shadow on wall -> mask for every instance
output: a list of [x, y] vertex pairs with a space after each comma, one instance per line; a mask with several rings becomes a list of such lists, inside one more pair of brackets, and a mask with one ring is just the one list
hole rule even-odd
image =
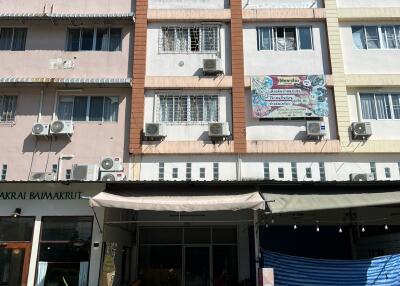
[[53, 152], [56, 154], [61, 152], [70, 142], [68, 138], [47, 137], [45, 138], [36, 138], [38, 137], [33, 135], [29, 135], [24, 139], [23, 144], [22, 151], [23, 153], [34, 152], [46, 153], [47, 152]]

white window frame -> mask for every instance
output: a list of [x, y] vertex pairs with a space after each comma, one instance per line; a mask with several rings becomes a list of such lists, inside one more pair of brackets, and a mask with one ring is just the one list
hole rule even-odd
[[[400, 95], [400, 91], [398, 92], [385, 92], [381, 91], [377, 92], [371, 91], [365, 91], [361, 92], [357, 93], [358, 116], [359, 120], [364, 122], [375, 121], [400, 121], [400, 118], [395, 118], [395, 116], [392, 99], [392, 95]], [[363, 118], [363, 115], [361, 103], [361, 98], [363, 94], [370, 94], [374, 95], [374, 99], [375, 113], [377, 118], [375, 119], [369, 119]], [[384, 119], [378, 118], [378, 111], [376, 101], [376, 96], [380, 96], [381, 95], [387, 95], [389, 100], [390, 114], [391, 118]]]
[[[66, 42], [65, 51], [70, 52], [121, 52], [122, 50], [123, 34], [122, 36], [123, 30], [121, 27], [114, 27], [109, 26], [105, 27], [69, 27], [67, 28], [66, 37]], [[93, 29], [94, 31], [92, 46], [92, 50], [82, 50], [82, 33], [84, 29]], [[108, 42], [107, 45], [107, 50], [96, 50], [97, 36], [97, 30], [99, 29], [107, 29]], [[120, 29], [121, 31], [121, 48], [117, 50], [110, 51], [110, 38], [111, 34], [110, 30], [113, 29]], [[72, 30], [76, 30], [79, 29], [79, 47], [78, 51], [68, 50], [69, 40], [69, 31]]]
[[[397, 28], [400, 33], [400, 25], [396, 25], [387, 24], [383, 25], [352, 25], [351, 28], [352, 35], [353, 47], [356, 50], [399, 50], [400, 48], [400, 36], [397, 32]], [[370, 48], [368, 45], [368, 39], [366, 31], [366, 27], [376, 27], [378, 28], [378, 32], [380, 48]], [[362, 27], [364, 35], [365, 43], [364, 43], [366, 48], [364, 49], [358, 49], [354, 43], [352, 27]], [[384, 27], [393, 27], [394, 31], [396, 47], [394, 48], [389, 48], [388, 46], [387, 35], [385, 31]]]
[[[298, 26], [256, 26], [258, 42], [257, 40], [258, 45], [257, 50], [263, 52], [265, 51], [270, 52], [287, 52], [310, 51], [314, 51], [314, 43], [313, 26], [309, 25], [302, 25]], [[301, 49], [300, 45], [299, 28], [309, 28], [311, 39], [311, 49]], [[286, 29], [288, 28], [295, 28], [296, 34], [296, 49], [294, 50], [287, 50], [286, 43]], [[268, 28], [272, 30], [271, 31], [270, 35], [272, 36], [271, 43], [272, 41], [272, 48], [271, 50], [267, 49], [261, 49], [262, 43], [262, 39], [260, 31], [260, 30], [264, 28]], [[276, 29], [279, 28], [283, 28], [284, 30], [284, 36], [285, 50], [278, 50], [277, 47], [277, 42]]]
[[1, 107], [0, 111], [3, 112], [4, 97], [14, 97], [15, 99], [15, 108], [12, 120], [0, 120], [0, 124], [2, 124], [15, 123], [17, 112], [18, 99], [18, 95], [16, 94], [0, 94], [0, 98], [3, 98], [1, 102], [2, 102], [2, 106], [0, 106]]
[[[220, 112], [221, 108], [220, 95], [214, 92], [206, 93], [170, 93], [160, 92], [155, 94], [155, 106], [153, 116], [154, 121], [157, 122], [164, 123], [170, 125], [205, 125], [211, 122], [217, 122], [220, 120], [221, 116]], [[191, 118], [190, 102], [190, 98], [198, 96], [203, 97], [203, 107], [204, 107], [205, 97], [213, 98], [217, 99], [217, 121], [192, 121]], [[172, 111], [172, 115], [173, 121], [161, 121], [161, 103], [160, 101], [162, 97], [186, 97], [186, 121], [174, 121], [175, 115], [174, 110]], [[204, 118], [204, 108], [203, 109], [203, 120]], [[173, 103], [172, 108], [174, 109], [175, 107]]]
[[[72, 110], [71, 119], [69, 119], [75, 123], [109, 123], [114, 124], [118, 123], [119, 119], [119, 107], [120, 101], [119, 96], [109, 95], [77, 95], [63, 94], [57, 96], [57, 105], [55, 111], [55, 118], [59, 119], [59, 117], [58, 110], [60, 101], [60, 97], [69, 97], [73, 98], [72, 105]], [[105, 97], [110, 97], [117, 98], [118, 100], [117, 116], [116, 121], [105, 121], [104, 118], [104, 106], [105, 108], [104, 101]], [[103, 99], [102, 121], [97, 121], [89, 120], [90, 118], [90, 106], [91, 98], [94, 97], [102, 97]], [[85, 120], [83, 121], [75, 121], [73, 118], [73, 113], [75, 102], [75, 98], [78, 97], [85, 97], [87, 98], [87, 102]]]
[[[220, 39], [221, 39], [220, 31], [221, 29], [221, 25], [215, 24], [202, 24], [200, 25], [175, 25], [161, 26], [159, 32], [159, 47], [158, 49], [160, 54], [219, 54], [221, 49]], [[208, 51], [204, 50], [204, 45], [203, 41], [204, 41], [205, 30], [206, 28], [216, 29], [216, 38], [217, 36], [216, 42], [217, 50]], [[174, 51], [170, 51], [164, 50], [164, 43], [165, 39], [164, 32], [167, 29], [174, 29], [174, 41], [175, 46]], [[177, 38], [178, 29], [188, 29], [188, 37], [187, 41], [188, 45], [187, 44], [186, 50], [182, 50], [178, 49], [178, 43]], [[190, 28], [199, 28], [199, 51], [191, 51], [190, 46], [191, 41], [190, 34]]]

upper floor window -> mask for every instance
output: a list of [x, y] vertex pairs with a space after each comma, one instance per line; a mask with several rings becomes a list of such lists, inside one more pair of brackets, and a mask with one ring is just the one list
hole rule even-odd
[[122, 29], [118, 28], [69, 28], [67, 34], [67, 51], [90, 51], [94, 50], [99, 51], [121, 51], [122, 47]]
[[118, 118], [118, 104], [119, 102], [118, 97], [112, 96], [60, 96], [58, 102], [57, 116], [59, 120], [87, 121], [106, 122], [117, 122]]
[[160, 35], [160, 44], [159, 51], [165, 53], [217, 53], [219, 50], [219, 27], [215, 25], [198, 25], [200, 26], [184, 27], [186, 26], [162, 27]]
[[309, 25], [304, 27], [260, 27], [257, 29], [258, 39], [258, 50], [290, 51], [301, 50], [313, 50], [312, 29]]
[[357, 49], [400, 49], [400, 26], [352, 26], [352, 32], [353, 40], [354, 44]]
[[159, 95], [159, 112], [158, 117], [160, 122], [214, 122], [218, 121], [218, 96], [214, 95]]
[[0, 94], [0, 122], [11, 122], [15, 120], [16, 106], [17, 100], [17, 96], [6, 96], [8, 95], [2, 96]]
[[381, 93], [383, 94], [364, 93], [360, 94], [361, 110], [363, 119], [373, 119], [377, 120], [384, 119], [400, 119], [400, 94]]
[[0, 50], [4, 50], [21, 51], [25, 50], [27, 32], [27, 28], [0, 28]]

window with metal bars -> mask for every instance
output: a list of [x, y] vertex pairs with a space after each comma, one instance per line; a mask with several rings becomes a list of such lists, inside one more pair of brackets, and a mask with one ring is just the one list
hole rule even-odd
[[186, 163], [186, 180], [190, 181], [192, 177], [192, 164], [190, 163]]
[[373, 174], [375, 179], [377, 179], [377, 175], [376, 164], [375, 162], [370, 162], [370, 168], [371, 174]]
[[295, 162], [291, 162], [291, 166], [292, 178], [293, 181], [297, 181], [298, 180], [297, 169], [297, 163]]
[[159, 95], [159, 109], [158, 120], [161, 122], [218, 122], [218, 96], [210, 95]]
[[269, 162], [264, 162], [264, 180], [270, 180], [270, 175]]
[[319, 162], [319, 168], [320, 176], [320, 180], [323, 182], [327, 181], [326, 180], [325, 166], [324, 162]]
[[218, 162], [214, 162], [213, 165], [213, 180], [215, 181], [219, 180], [219, 164]]
[[7, 172], [8, 167], [7, 164], [3, 164], [2, 167], [0, 179], [0, 181], [4, 181], [6, 180]]
[[8, 95], [1, 96], [0, 94], [0, 122], [11, 122], [15, 120], [16, 106], [17, 100], [17, 96], [6, 96]]
[[165, 171], [164, 166], [164, 162], [159, 162], [159, 179], [160, 181], [164, 180], [164, 169]]
[[203, 25], [199, 26], [190, 26], [192, 27], [183, 26], [161, 27], [159, 51], [163, 53], [217, 53], [219, 50], [219, 26], [215, 25]]

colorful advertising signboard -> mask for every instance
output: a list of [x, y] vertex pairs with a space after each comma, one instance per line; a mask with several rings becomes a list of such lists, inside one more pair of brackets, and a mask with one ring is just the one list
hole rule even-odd
[[326, 83], [326, 79], [324, 75], [308, 75], [286, 76], [268, 75], [263, 77], [253, 77], [251, 82], [252, 96], [252, 107], [253, 117], [258, 118], [293, 118], [316, 117], [324, 117], [329, 115], [329, 110]]

